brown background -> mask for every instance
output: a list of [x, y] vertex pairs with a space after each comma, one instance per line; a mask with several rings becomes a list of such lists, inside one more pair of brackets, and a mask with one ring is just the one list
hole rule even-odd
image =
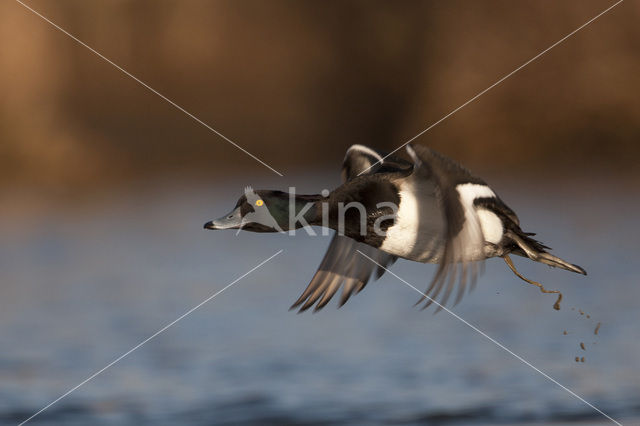
[[[393, 149], [614, 3], [600, 0], [515, 2], [511, 1], [338, 2], [292, 1], [38, 1], [28, 1], [29, 5], [283, 173], [326, 167], [337, 168], [346, 147], [359, 142], [383, 149]], [[186, 178], [213, 178], [222, 173], [272, 173], [15, 2], [0, 3], [0, 182], [3, 186], [24, 185], [65, 188], [99, 187], [164, 175]], [[636, 174], [640, 137], [640, 3], [627, 1], [418, 139], [480, 171], [532, 174]]]

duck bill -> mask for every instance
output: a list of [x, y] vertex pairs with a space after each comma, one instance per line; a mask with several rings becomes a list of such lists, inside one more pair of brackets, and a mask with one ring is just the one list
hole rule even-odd
[[240, 210], [240, 206], [231, 212], [224, 216], [215, 220], [210, 221], [204, 224], [204, 228], [212, 230], [233, 229], [239, 229], [242, 225], [242, 218]]

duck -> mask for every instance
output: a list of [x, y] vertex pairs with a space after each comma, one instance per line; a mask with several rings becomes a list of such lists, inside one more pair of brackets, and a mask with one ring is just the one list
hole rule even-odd
[[354, 295], [363, 290], [370, 280], [378, 280], [398, 258], [439, 265], [418, 304], [424, 302], [423, 309], [436, 302], [438, 311], [443, 309], [455, 291], [454, 307], [459, 303], [466, 291], [475, 288], [478, 273], [486, 259], [501, 257], [518, 277], [545, 290], [542, 285], [523, 276], [516, 270], [509, 255], [513, 254], [530, 260], [586, 276], [585, 270], [550, 253], [550, 248], [532, 237], [536, 234], [522, 231], [518, 216], [486, 182], [455, 161], [426, 146], [406, 144], [407, 159], [358, 144], [348, 148], [344, 157], [341, 174], [342, 184], [333, 190], [317, 194], [303, 195], [275, 190], [257, 190], [247, 187], [231, 212], [220, 218], [205, 223], [204, 228], [211, 230], [234, 229], [253, 232], [294, 232], [298, 229], [318, 226], [336, 231], [316, 272], [303, 292], [290, 308], [303, 312], [314, 306], [314, 313], [325, 306], [342, 287], [338, 308], [342, 306]]

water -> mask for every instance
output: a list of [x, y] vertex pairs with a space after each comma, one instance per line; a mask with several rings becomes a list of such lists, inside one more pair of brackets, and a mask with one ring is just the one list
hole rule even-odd
[[[245, 183], [215, 187], [180, 186], [164, 183], [151, 187], [139, 187], [89, 203], [39, 204], [37, 200], [5, 194], [2, 204], [0, 262], [0, 423], [17, 424], [170, 322], [282, 248], [284, 252], [32, 420], [33, 424], [326, 424], [522, 424], [545, 423], [609, 424], [607, 419], [446, 312], [437, 314], [412, 308], [419, 295], [388, 273], [338, 310], [333, 300], [321, 313], [297, 315], [287, 309], [308, 283], [324, 252], [330, 238], [225, 232], [203, 231], [202, 223], [232, 208]], [[526, 230], [532, 230], [560, 256], [587, 268], [587, 277], [514, 258], [521, 273], [565, 294], [561, 311], [552, 310], [556, 295], [546, 295], [515, 277], [500, 259], [489, 260], [477, 288], [453, 311], [611, 416], [627, 424], [640, 423], [640, 343], [637, 333], [640, 293], [637, 276], [638, 194], [621, 195], [607, 191], [604, 182], [596, 194], [542, 185], [524, 190], [515, 183], [499, 192], [519, 214]], [[420, 289], [424, 289], [436, 268], [400, 260], [391, 270]], [[592, 333], [598, 321], [603, 323], [597, 336]], [[585, 356], [586, 363], [575, 363], [575, 356]], [[262, 186], [284, 186], [276, 181]]]

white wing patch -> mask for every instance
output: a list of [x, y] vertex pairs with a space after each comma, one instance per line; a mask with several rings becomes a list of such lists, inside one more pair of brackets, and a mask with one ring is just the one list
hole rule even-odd
[[383, 159], [381, 155], [379, 154], [374, 150], [366, 146], [358, 144], [355, 144], [348, 148], [348, 149], [345, 155], [345, 158], [347, 158], [350, 152], [355, 150], [371, 156], [375, 158], [378, 162], [382, 163]]
[[413, 162], [415, 165], [419, 165], [422, 164], [422, 160], [418, 157], [415, 151], [411, 145], [409, 144], [407, 144], [405, 149], [411, 158]]

